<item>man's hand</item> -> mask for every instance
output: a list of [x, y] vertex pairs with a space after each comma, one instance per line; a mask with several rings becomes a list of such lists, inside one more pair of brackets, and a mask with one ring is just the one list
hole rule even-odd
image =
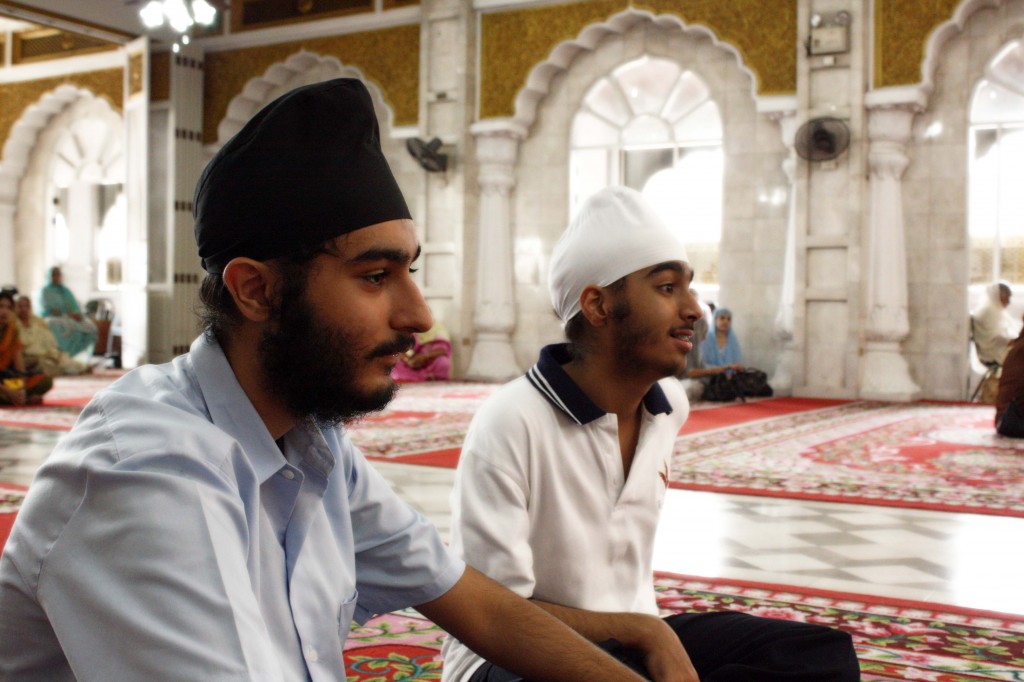
[[528, 679], [573, 682], [581, 680], [600, 680], [604, 682], [643, 682], [641, 677], [533, 604], [467, 566], [465, 573], [452, 589], [437, 599], [415, 607], [423, 614], [489, 661]]
[[672, 628], [657, 616], [639, 613], [601, 612], [577, 609], [534, 599], [536, 604], [561, 620], [588, 639], [597, 643], [613, 638], [626, 647], [643, 652], [646, 669], [655, 682], [698, 682], [699, 678], [684, 648]]

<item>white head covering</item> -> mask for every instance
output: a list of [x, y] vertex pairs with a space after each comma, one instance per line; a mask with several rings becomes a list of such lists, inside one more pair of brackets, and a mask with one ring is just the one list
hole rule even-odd
[[604, 287], [631, 273], [663, 262], [687, 260], [685, 248], [638, 192], [626, 187], [608, 187], [597, 192], [587, 200], [554, 247], [549, 270], [549, 289], [554, 310], [564, 323], [580, 311], [580, 297], [585, 287], [592, 285]]

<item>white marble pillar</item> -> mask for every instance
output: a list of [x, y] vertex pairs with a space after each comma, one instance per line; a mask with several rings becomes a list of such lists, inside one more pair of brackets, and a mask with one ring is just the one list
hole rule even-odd
[[6, 202], [0, 203], [0, 286], [16, 283], [15, 250], [15, 204]]
[[479, 164], [479, 217], [477, 241], [476, 292], [473, 320], [475, 339], [466, 378], [473, 380], [502, 381], [518, 376], [521, 372], [514, 355], [511, 337], [515, 327], [515, 319], [511, 209], [510, 195], [515, 185], [514, 167], [520, 143], [526, 134], [526, 129], [511, 120], [481, 121], [471, 126], [470, 131], [475, 137], [477, 160]]
[[914, 117], [923, 107], [923, 102], [915, 101], [894, 102], [871, 98], [870, 93], [867, 98], [869, 143], [868, 158], [870, 201], [867, 230], [864, 287], [865, 347], [860, 369], [859, 394], [861, 398], [910, 402], [920, 396], [921, 391], [910, 375], [907, 363], [901, 352], [901, 342], [909, 335], [908, 290], [901, 179], [908, 162], [906, 147], [910, 137]]
[[794, 367], [800, 352], [800, 345], [797, 341], [795, 331], [796, 285], [796, 200], [797, 157], [794, 148], [795, 133], [798, 126], [794, 110], [773, 115], [780, 125], [782, 141], [790, 153], [781, 165], [788, 179], [788, 203], [783, 275], [779, 306], [774, 323], [774, 333], [782, 346], [770, 383], [776, 395], [788, 395], [792, 392]]

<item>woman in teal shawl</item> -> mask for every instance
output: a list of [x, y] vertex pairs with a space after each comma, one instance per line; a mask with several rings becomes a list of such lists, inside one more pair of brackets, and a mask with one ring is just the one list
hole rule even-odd
[[701, 347], [702, 358], [705, 367], [727, 367], [733, 370], [743, 370], [742, 359], [739, 342], [731, 328], [732, 313], [729, 309], [720, 307], [715, 310], [713, 321], [714, 333], [707, 336]]
[[62, 272], [58, 266], [50, 269], [49, 281], [41, 290], [39, 308], [54, 334], [60, 349], [72, 356], [93, 347], [97, 337], [97, 329], [94, 323], [82, 315], [79, 305], [71, 291], [62, 284]]

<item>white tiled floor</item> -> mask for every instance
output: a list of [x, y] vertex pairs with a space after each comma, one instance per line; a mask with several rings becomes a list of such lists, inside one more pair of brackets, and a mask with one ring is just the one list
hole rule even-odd
[[[693, 576], [720, 577], [927, 601], [1024, 615], [1024, 519], [1017, 518], [695, 492], [668, 490], [654, 553], [655, 569]], [[379, 462], [375, 464], [402, 497], [432, 520], [447, 538], [450, 528], [449, 498], [454, 472], [447, 469]], [[26, 484], [62, 434], [0, 427], [0, 480]]]
[[[685, 491], [672, 489], [667, 494], [654, 553], [654, 569], [681, 574], [787, 584], [820, 589], [928, 601], [1024, 615], [1024, 519], [1016, 518]], [[436, 523], [445, 535], [450, 528], [448, 502], [453, 474], [452, 470], [379, 462], [375, 465], [403, 497]]]

